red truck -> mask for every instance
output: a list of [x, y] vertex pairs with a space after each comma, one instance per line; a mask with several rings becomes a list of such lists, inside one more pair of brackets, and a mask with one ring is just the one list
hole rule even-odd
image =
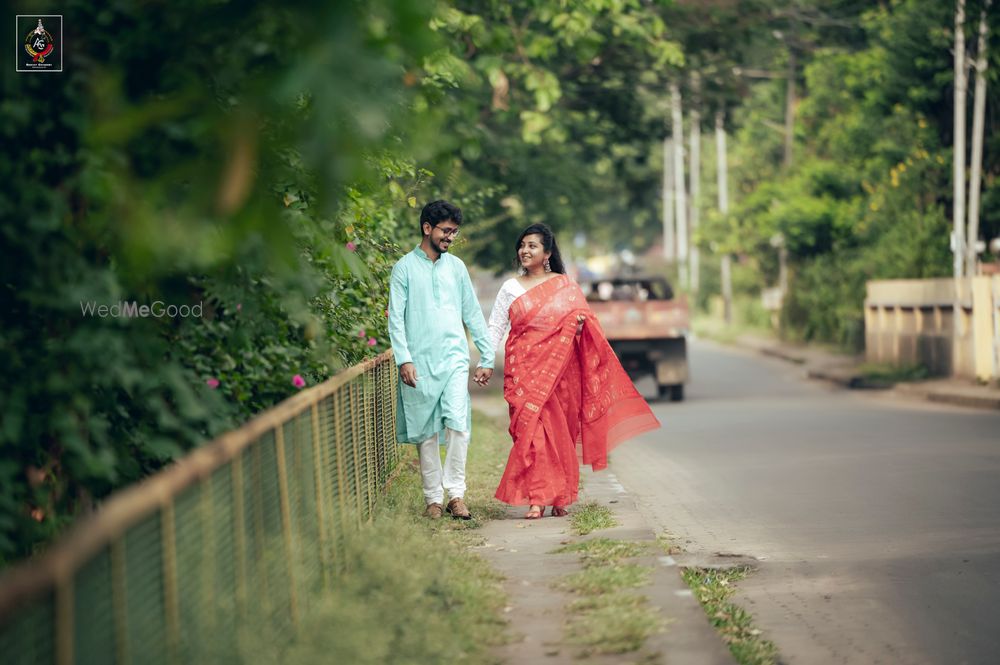
[[686, 297], [675, 298], [670, 284], [663, 277], [616, 277], [616, 278], [580, 280], [580, 285], [600, 323], [608, 340], [623, 366], [633, 379], [652, 374], [657, 384], [660, 397], [680, 402], [684, 397], [684, 385], [689, 376], [686, 343], [689, 326], [689, 310]]

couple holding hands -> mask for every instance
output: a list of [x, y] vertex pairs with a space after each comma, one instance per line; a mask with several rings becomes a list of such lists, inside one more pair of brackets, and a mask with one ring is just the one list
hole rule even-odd
[[[421, 243], [394, 265], [390, 281], [389, 334], [400, 376], [397, 411], [397, 440], [418, 445], [426, 516], [439, 519], [446, 510], [453, 518], [472, 518], [464, 500], [466, 459], [471, 429], [471, 404], [468, 388], [470, 361], [466, 327], [481, 355], [473, 380], [480, 386], [487, 385], [492, 375], [495, 350], [506, 333], [503, 387], [510, 411], [510, 433], [514, 443], [495, 497], [508, 504], [528, 506], [525, 519], [541, 518], [549, 505], [553, 516], [567, 515], [567, 507], [577, 500], [580, 462], [596, 471], [606, 467], [608, 451], [622, 441], [658, 427], [659, 423], [622, 368], [577, 285], [566, 275], [554, 236], [545, 224], [533, 224], [522, 231], [514, 246], [519, 275], [505, 282], [497, 295], [487, 326], [465, 264], [447, 251], [460, 233], [462, 210], [444, 200], [428, 203], [420, 214]], [[443, 466], [439, 448], [446, 446]]]

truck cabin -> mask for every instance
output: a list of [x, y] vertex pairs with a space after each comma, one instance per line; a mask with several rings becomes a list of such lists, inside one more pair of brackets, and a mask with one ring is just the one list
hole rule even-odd
[[580, 283], [580, 287], [589, 302], [627, 301], [640, 302], [650, 300], [659, 300], [664, 301], [673, 299], [674, 295], [672, 288], [664, 278], [658, 277], [646, 278], [613, 278], [592, 280]]

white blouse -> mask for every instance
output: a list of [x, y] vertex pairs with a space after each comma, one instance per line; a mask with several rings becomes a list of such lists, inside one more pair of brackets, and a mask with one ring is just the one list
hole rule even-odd
[[511, 278], [502, 284], [494, 302], [488, 324], [489, 338], [493, 348], [497, 349], [510, 328], [509, 309], [514, 300], [525, 293], [525, 289], [516, 278]]

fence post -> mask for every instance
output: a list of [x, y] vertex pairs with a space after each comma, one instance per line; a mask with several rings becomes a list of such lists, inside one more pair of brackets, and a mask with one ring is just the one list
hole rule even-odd
[[324, 589], [328, 588], [329, 578], [329, 556], [326, 530], [323, 481], [325, 466], [323, 462], [323, 451], [325, 447], [321, 445], [320, 423], [317, 401], [311, 405], [311, 420], [314, 464], [313, 462], [314, 474], [316, 511], [320, 552], [320, 566]]
[[294, 549], [287, 475], [287, 468], [285, 456], [284, 427], [280, 425], [273, 430], [275, 434], [280, 506], [282, 521], [282, 532], [289, 585], [289, 592], [290, 614], [294, 628], [298, 631], [299, 625], [296, 584], [295, 582]]
[[335, 396], [336, 401], [335, 412], [336, 456], [337, 460], [339, 515], [340, 515], [341, 531], [346, 531], [345, 524], [346, 501], [345, 490], [346, 475], [343, 468], [345, 451], [344, 438], [344, 430], [345, 424], [342, 417], [343, 403], [342, 394], [338, 391]]
[[110, 546], [111, 581], [116, 663], [123, 665], [129, 663], [128, 638], [126, 572], [126, 563], [124, 539], [123, 535], [116, 538]]
[[375, 420], [372, 384], [374, 372], [366, 372], [363, 379], [364, 424], [365, 434], [363, 438], [366, 463], [366, 489], [368, 497], [368, 522], [371, 523], [374, 518], [374, 494], [378, 484], [378, 468], [375, 462], [375, 447], [377, 443], [377, 429]]
[[355, 501], [357, 512], [357, 520], [359, 528], [362, 523], [361, 482], [358, 450], [359, 438], [358, 415], [355, 385], [353, 381], [348, 384], [349, 389], [351, 414], [352, 444], [351, 449], [354, 465], [355, 487]]
[[164, 607], [168, 652], [168, 661], [173, 662], [178, 662], [178, 650], [180, 641], [179, 610], [174, 507], [173, 498], [169, 497], [163, 504], [161, 510], [161, 537], [162, 551]]
[[207, 475], [200, 483], [200, 507], [202, 526], [202, 558], [200, 588], [201, 596], [201, 610], [204, 620], [198, 622], [199, 628], [206, 634], [213, 635], [216, 622], [215, 595], [214, 591], [215, 583], [216, 553], [217, 546], [214, 513], [214, 500], [212, 479], [211, 475]]
[[234, 508], [234, 546], [236, 550], [235, 581], [237, 606], [240, 614], [245, 614], [247, 590], [246, 533], [246, 516], [245, 512], [242, 453], [236, 455], [231, 462]]
[[55, 660], [57, 665], [71, 665], [74, 661], [74, 577], [72, 571], [61, 565], [55, 585]]

